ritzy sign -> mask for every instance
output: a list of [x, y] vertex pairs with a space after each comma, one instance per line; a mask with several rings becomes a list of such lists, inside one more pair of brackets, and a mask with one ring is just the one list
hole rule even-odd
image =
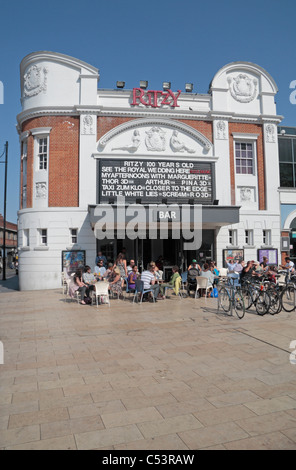
[[131, 104], [133, 106], [137, 106], [141, 104], [155, 108], [167, 105], [173, 108], [178, 107], [177, 101], [181, 91], [180, 89], [175, 95], [170, 89], [167, 92], [152, 90], [145, 91], [140, 88], [133, 88], [133, 100]]

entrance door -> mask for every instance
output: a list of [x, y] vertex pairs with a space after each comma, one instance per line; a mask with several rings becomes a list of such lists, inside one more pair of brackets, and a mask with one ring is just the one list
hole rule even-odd
[[184, 257], [187, 262], [187, 266], [185, 266], [185, 269], [190, 265], [193, 259], [197, 260], [198, 264], [203, 265], [204, 263], [214, 259], [214, 230], [202, 230], [202, 243], [201, 247], [197, 250], [193, 251], [184, 251]]

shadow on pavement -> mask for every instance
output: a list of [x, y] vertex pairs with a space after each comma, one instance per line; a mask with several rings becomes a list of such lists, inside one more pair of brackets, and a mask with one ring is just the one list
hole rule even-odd
[[7, 275], [7, 279], [6, 280], [2, 280], [2, 272], [0, 275], [1, 279], [0, 280], [0, 293], [2, 293], [14, 291], [18, 291], [19, 289], [19, 282], [18, 275], [8, 273]]

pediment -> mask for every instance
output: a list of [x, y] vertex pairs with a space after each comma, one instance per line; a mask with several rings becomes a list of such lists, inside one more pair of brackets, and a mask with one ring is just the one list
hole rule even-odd
[[176, 121], [157, 119], [136, 119], [124, 124], [117, 126], [103, 136], [97, 143], [97, 150], [99, 154], [106, 154], [141, 155], [162, 155], [189, 156], [196, 157], [213, 155], [213, 146], [210, 140], [198, 131], [187, 125]]

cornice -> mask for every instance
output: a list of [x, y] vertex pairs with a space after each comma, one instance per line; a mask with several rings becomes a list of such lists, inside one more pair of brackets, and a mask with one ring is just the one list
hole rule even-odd
[[254, 115], [250, 114], [240, 115], [232, 112], [222, 111], [198, 111], [178, 112], [156, 111], [140, 109], [138, 110], [125, 108], [125, 109], [104, 108], [97, 105], [75, 105], [67, 107], [63, 106], [59, 107], [58, 106], [38, 107], [23, 111], [17, 115], [17, 128], [20, 133], [21, 125], [28, 120], [37, 117], [49, 115], [67, 115], [78, 116], [82, 114], [95, 114], [104, 117], [123, 117], [153, 119], [160, 119], [181, 120], [179, 119], [198, 121], [213, 121], [218, 119], [222, 119], [231, 122], [240, 122], [261, 124], [270, 123], [278, 124], [285, 118], [280, 115]]

